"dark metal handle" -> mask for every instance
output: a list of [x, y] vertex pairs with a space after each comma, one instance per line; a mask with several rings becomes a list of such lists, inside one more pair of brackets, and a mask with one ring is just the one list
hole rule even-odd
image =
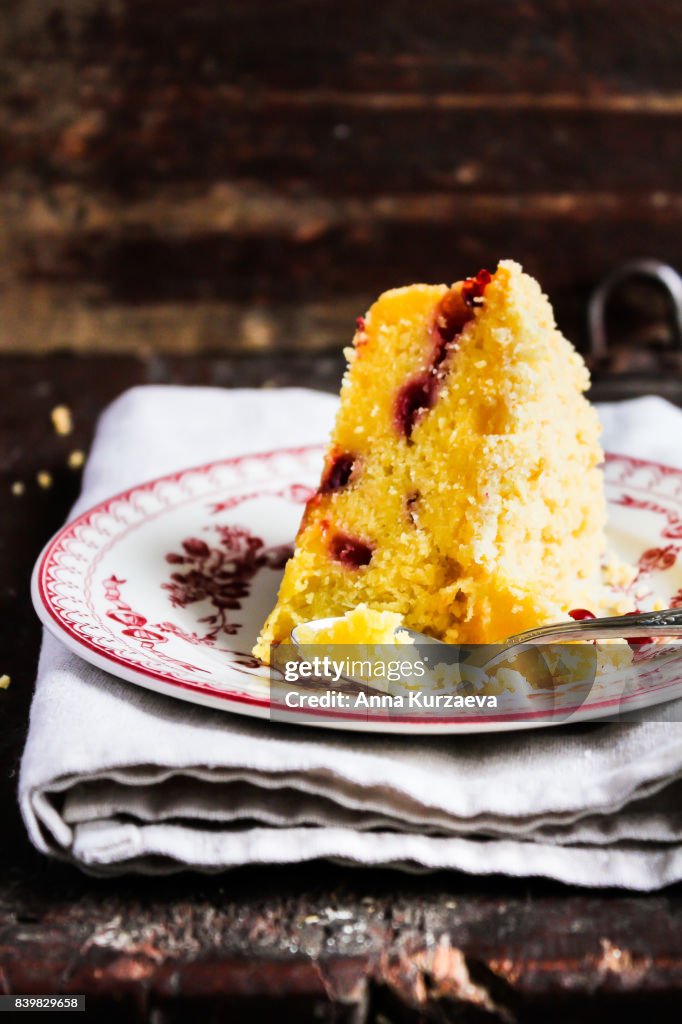
[[627, 262], [617, 268], [601, 282], [591, 295], [588, 308], [588, 324], [591, 355], [596, 359], [605, 358], [608, 353], [608, 344], [606, 332], [605, 317], [606, 305], [614, 289], [625, 280], [631, 277], [649, 278], [655, 281], [665, 292], [669, 300], [677, 345], [682, 349], [682, 278], [674, 268], [669, 265], [653, 259], [641, 259]]

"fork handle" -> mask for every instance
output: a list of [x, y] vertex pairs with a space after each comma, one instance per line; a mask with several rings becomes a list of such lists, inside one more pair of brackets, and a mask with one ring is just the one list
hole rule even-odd
[[658, 611], [646, 612], [635, 615], [626, 615], [552, 624], [529, 630], [513, 637], [506, 641], [505, 646], [515, 646], [520, 643], [535, 644], [548, 642], [549, 638], [560, 638], [564, 640], [582, 640], [596, 635], [604, 639], [610, 638], [667, 637], [682, 637], [682, 608], [672, 608]]

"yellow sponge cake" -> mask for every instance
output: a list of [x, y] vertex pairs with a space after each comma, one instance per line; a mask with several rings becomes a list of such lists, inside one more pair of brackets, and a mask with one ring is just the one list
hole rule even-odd
[[288, 640], [292, 627], [306, 620], [342, 615], [359, 606], [397, 614], [406, 625], [448, 642], [494, 642], [529, 627], [566, 617], [569, 609], [587, 607], [598, 613], [607, 602], [599, 577], [605, 520], [598, 418], [583, 394], [590, 380], [583, 360], [555, 326], [551, 306], [537, 284], [515, 262], [502, 261], [493, 275], [486, 272], [453, 285], [414, 285], [385, 292], [359, 322], [341, 391], [341, 404], [326, 456], [319, 488], [307, 506], [275, 607], [263, 628], [254, 653], [268, 662], [270, 644]]

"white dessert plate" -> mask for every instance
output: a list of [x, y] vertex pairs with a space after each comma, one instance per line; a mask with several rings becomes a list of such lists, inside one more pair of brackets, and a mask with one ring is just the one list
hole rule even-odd
[[[249, 654], [260, 627], [272, 607], [304, 506], [319, 480], [323, 449], [316, 446], [248, 455], [193, 468], [140, 485], [99, 504], [70, 522], [48, 543], [33, 569], [32, 594], [35, 608], [44, 625], [74, 653], [115, 676], [164, 695], [236, 713], [263, 718], [271, 717], [270, 674]], [[642, 608], [653, 593], [671, 607], [682, 603], [682, 471], [622, 456], [607, 455], [605, 472], [611, 549], [618, 557], [638, 566], [639, 574], [632, 586]], [[548, 711], [531, 708], [524, 715], [450, 712], [418, 718], [396, 714], [320, 712], [309, 715], [309, 723], [339, 728], [404, 733], [473, 733], [546, 726]], [[660, 682], [646, 679], [623, 699], [596, 690], [572, 713], [571, 722], [587, 721], [619, 711], [637, 710], [682, 695], [682, 668]], [[556, 708], [556, 722], [567, 719], [566, 704]]]

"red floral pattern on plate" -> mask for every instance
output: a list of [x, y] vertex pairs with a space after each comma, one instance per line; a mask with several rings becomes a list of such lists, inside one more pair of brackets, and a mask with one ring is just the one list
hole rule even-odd
[[[262, 713], [269, 707], [266, 670], [247, 652], [256, 635], [244, 638], [243, 649], [220, 647], [220, 668], [199, 684], [194, 675], [205, 670], [189, 660], [176, 659], [124, 631], [133, 627], [110, 619], [111, 604], [103, 598], [102, 581], [114, 576], [131, 583], [142, 580], [125, 548], [138, 530], [162, 521], [175, 512], [189, 506], [193, 523], [203, 530], [207, 515], [228, 514], [251, 503], [275, 500], [279, 504], [278, 520], [288, 506], [292, 524], [287, 537], [293, 536], [300, 516], [299, 508], [313, 492], [319, 477], [323, 449], [316, 445], [236, 457], [188, 469], [139, 485], [111, 498], [72, 520], [50, 541], [35, 566], [32, 584], [34, 604], [45, 625], [80, 655], [136, 683], [219, 706]], [[138, 601], [134, 613], [153, 625], [149, 628], [184, 642], [193, 632], [141, 610]], [[113, 551], [118, 555], [113, 571], [97, 572]], [[153, 588], [146, 587], [145, 605], [151, 598]], [[162, 576], [156, 585], [161, 593]]]
[[665, 571], [671, 568], [675, 565], [680, 548], [677, 546], [669, 545], [663, 548], [655, 548], [647, 549], [640, 557], [638, 563], [639, 569], [641, 573], [650, 573], [656, 571], [660, 572]]
[[198, 623], [206, 623], [210, 628], [201, 635], [193, 634], [189, 639], [191, 643], [213, 644], [220, 633], [236, 635], [241, 627], [239, 623], [231, 622], [228, 612], [241, 609], [243, 601], [250, 593], [253, 578], [263, 567], [281, 571], [294, 551], [291, 544], [268, 547], [262, 538], [255, 536], [242, 526], [214, 526], [220, 544], [211, 548], [203, 539], [191, 537], [182, 541], [182, 551], [166, 554], [166, 561], [171, 565], [184, 567], [173, 572], [170, 581], [162, 584], [162, 588], [169, 592], [172, 608], [185, 608], [195, 603], [208, 600], [215, 610], [211, 613], [198, 619]]

